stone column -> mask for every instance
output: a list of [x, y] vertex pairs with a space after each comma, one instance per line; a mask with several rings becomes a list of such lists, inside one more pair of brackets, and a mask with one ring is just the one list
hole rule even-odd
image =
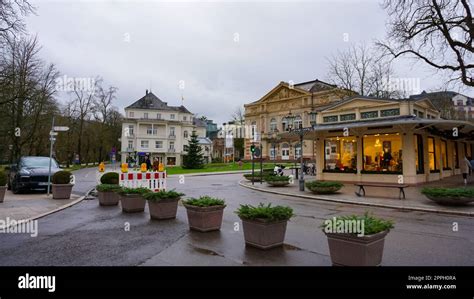
[[413, 184], [416, 183], [416, 156], [414, 148], [415, 148], [414, 139], [414, 135], [411, 131], [406, 133], [402, 133], [402, 148], [403, 178], [403, 183]]

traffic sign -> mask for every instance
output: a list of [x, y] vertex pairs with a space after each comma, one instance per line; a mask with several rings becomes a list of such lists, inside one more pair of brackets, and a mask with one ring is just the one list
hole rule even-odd
[[50, 131], [50, 134], [48, 135], [53, 136], [57, 136], [58, 134], [58, 132]]
[[259, 147], [255, 147], [254, 153], [254, 157], [258, 158], [259, 156], [260, 158], [261, 151]]
[[69, 129], [69, 127], [65, 126], [54, 126], [53, 129], [55, 131], [61, 132], [64, 131], [68, 131]]

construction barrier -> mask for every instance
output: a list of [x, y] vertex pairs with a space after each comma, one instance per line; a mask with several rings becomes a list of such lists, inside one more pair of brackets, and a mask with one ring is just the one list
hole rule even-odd
[[149, 172], [131, 171], [133, 172], [120, 173], [119, 178], [119, 185], [123, 187], [132, 188], [138, 188], [140, 187], [149, 189], [155, 191], [166, 190], [166, 171], [160, 172]]

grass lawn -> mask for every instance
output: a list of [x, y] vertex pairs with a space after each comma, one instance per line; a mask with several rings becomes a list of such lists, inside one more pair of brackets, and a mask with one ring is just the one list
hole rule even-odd
[[[204, 168], [200, 169], [184, 169], [181, 167], [166, 167], [167, 174], [171, 175], [176, 174], [201, 173], [206, 172], [224, 172], [229, 171], [252, 170], [252, 163], [248, 162], [242, 164], [242, 167], [239, 167], [238, 163], [216, 163], [206, 164]], [[274, 163], [263, 163], [263, 169], [269, 168], [273, 169], [275, 165]], [[255, 169], [257, 172], [260, 168], [260, 164], [255, 162]], [[294, 165], [291, 163], [283, 163], [283, 165]]]

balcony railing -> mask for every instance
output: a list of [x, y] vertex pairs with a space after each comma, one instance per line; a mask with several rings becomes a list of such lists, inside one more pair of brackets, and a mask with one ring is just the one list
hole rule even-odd
[[176, 152], [176, 149], [174, 148], [170, 148], [169, 147], [168, 152], [172, 153]]
[[176, 135], [174, 134], [170, 134], [169, 137], [169, 139], [176, 139]]

